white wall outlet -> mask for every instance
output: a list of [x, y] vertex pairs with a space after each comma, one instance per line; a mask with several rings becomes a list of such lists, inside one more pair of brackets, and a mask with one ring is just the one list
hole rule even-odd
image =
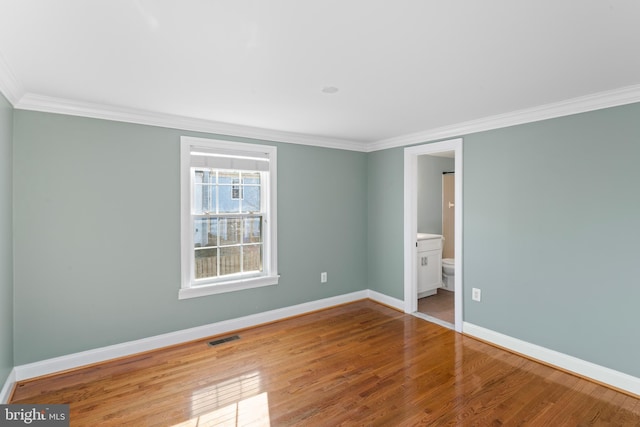
[[322, 272], [321, 275], [321, 283], [326, 283], [327, 281], [327, 272]]
[[478, 288], [472, 288], [472, 300], [477, 301], [481, 301], [481, 290]]

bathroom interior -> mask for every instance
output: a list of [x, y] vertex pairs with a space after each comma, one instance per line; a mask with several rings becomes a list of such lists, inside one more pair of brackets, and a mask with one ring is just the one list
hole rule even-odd
[[455, 166], [454, 151], [418, 156], [417, 206], [418, 234], [417, 239], [418, 297], [418, 312], [429, 319], [453, 328], [455, 303], [454, 246]]

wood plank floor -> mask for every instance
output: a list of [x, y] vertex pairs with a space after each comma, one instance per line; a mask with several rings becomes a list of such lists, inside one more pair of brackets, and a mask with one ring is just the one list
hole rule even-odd
[[365, 425], [376, 426], [448, 425], [477, 426], [523, 425], [542, 426], [640, 426], [640, 400], [505, 351], [417, 318], [366, 300], [238, 332], [241, 339], [210, 348], [203, 340], [101, 364], [67, 373], [21, 383], [16, 388], [11, 403], [70, 403], [71, 426], [206, 426], [210, 425], [309, 426]]

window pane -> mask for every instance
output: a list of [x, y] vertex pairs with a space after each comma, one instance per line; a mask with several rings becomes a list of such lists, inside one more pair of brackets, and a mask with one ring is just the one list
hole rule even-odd
[[207, 212], [215, 212], [216, 200], [215, 171], [196, 169], [194, 171], [194, 181], [193, 196], [192, 209], [195, 214], [201, 214]]
[[243, 239], [243, 243], [255, 243], [262, 242], [262, 220], [261, 216], [256, 218], [244, 218]]
[[241, 234], [242, 218], [220, 218], [219, 223], [220, 241], [221, 245], [228, 245], [237, 244], [241, 243]]
[[217, 246], [218, 222], [218, 218], [200, 218], [194, 220], [194, 245], [196, 248], [201, 247], [212, 247]]
[[218, 179], [219, 184], [233, 184], [235, 179], [235, 183], [239, 183], [240, 175], [239, 171], [228, 171], [220, 170], [219, 173], [219, 181]]
[[225, 275], [237, 273], [241, 272], [240, 257], [240, 247], [236, 246], [234, 247], [224, 247], [220, 248], [220, 275]]
[[261, 208], [261, 174], [258, 172], [246, 172], [242, 174], [243, 191], [242, 189], [243, 196], [242, 211], [245, 212], [259, 212]]
[[240, 199], [233, 199], [233, 185], [222, 185], [218, 187], [219, 196], [218, 197], [219, 209], [219, 213], [238, 213], [240, 209]]
[[243, 185], [243, 195], [242, 212], [260, 212], [261, 208], [261, 190], [259, 186], [255, 186]]
[[243, 172], [242, 175], [243, 184], [252, 185], [260, 185], [261, 181], [261, 176], [259, 172]]
[[212, 248], [210, 249], [199, 249], [195, 250], [195, 278], [197, 279], [215, 277], [217, 276], [217, 248]]
[[262, 271], [262, 245], [247, 245], [242, 247], [243, 249], [243, 271], [246, 272], [258, 271]]

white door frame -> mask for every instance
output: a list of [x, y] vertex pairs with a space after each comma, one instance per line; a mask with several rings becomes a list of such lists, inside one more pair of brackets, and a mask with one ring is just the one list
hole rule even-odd
[[463, 229], [462, 224], [462, 183], [463, 173], [462, 150], [462, 138], [404, 148], [404, 308], [406, 313], [413, 313], [417, 311], [417, 250], [416, 246], [417, 238], [417, 164], [419, 155], [430, 154], [447, 151], [455, 151], [455, 205], [454, 209], [455, 245], [454, 251], [455, 263], [455, 331], [462, 332], [463, 295], [462, 258], [463, 251], [462, 244]]

